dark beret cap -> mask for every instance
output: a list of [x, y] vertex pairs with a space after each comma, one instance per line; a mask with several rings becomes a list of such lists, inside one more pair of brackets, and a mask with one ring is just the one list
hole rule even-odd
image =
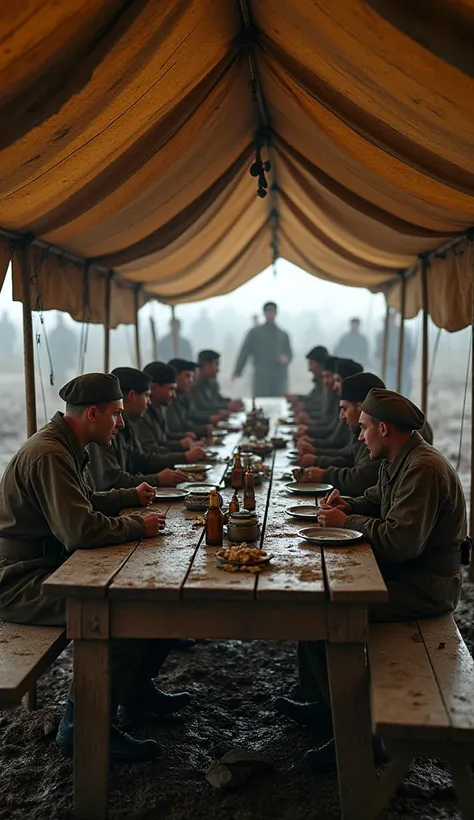
[[171, 359], [168, 363], [177, 373], [185, 371], [190, 371], [194, 372], [197, 367], [197, 363], [193, 362], [180, 358]]
[[425, 422], [425, 417], [421, 410], [407, 398], [393, 391], [389, 390], [376, 388], [371, 390], [362, 405], [362, 411], [376, 419], [388, 423], [397, 424], [412, 430], [418, 430], [422, 428]]
[[325, 362], [323, 367], [325, 371], [328, 371], [334, 373], [337, 360], [336, 357], [330, 356], [328, 356]]
[[69, 405], [82, 406], [89, 406], [121, 400], [123, 397], [119, 381], [114, 375], [101, 373], [88, 373], [76, 377], [63, 386], [59, 391], [60, 398]]
[[160, 385], [171, 384], [176, 381], [176, 369], [169, 364], [165, 364], [164, 362], [155, 361], [150, 363], [145, 366], [144, 371], [146, 374], [150, 376], [152, 382]]
[[327, 349], [323, 346], [317, 346], [312, 348], [306, 356], [308, 360], [317, 362], [319, 364], [324, 367], [329, 356]]
[[341, 390], [340, 397], [341, 400], [357, 403], [364, 402], [368, 394], [372, 389], [377, 388], [385, 389], [385, 384], [379, 377], [371, 373], [366, 372], [362, 372], [344, 379]]
[[334, 372], [338, 375], [345, 379], [351, 376], [353, 376], [363, 371], [363, 366], [351, 359], [341, 358], [337, 358], [334, 367]]
[[112, 373], [119, 381], [121, 389], [124, 394], [132, 390], [138, 393], [144, 393], [150, 389], [151, 377], [142, 371], [131, 367], [118, 367], [113, 370]]
[[220, 359], [220, 354], [215, 351], [211, 350], [204, 350], [199, 353], [198, 358], [198, 366], [201, 366], [202, 364], [209, 363], [218, 359]]
[[275, 302], [271, 301], [264, 303], [263, 310], [265, 311], [268, 309], [278, 310], [277, 305]]

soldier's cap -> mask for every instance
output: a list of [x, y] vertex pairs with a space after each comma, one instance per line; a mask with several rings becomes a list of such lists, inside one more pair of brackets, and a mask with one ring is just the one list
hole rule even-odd
[[340, 400], [356, 403], [361, 403], [365, 401], [369, 392], [375, 388], [385, 389], [385, 384], [379, 377], [371, 373], [366, 372], [362, 372], [344, 379], [341, 390], [340, 396]]
[[198, 356], [198, 366], [202, 366], [204, 364], [212, 362], [220, 358], [220, 353], [215, 351], [206, 349], [201, 351]]
[[59, 391], [59, 396], [67, 405], [80, 406], [91, 406], [121, 400], [123, 397], [119, 381], [114, 375], [102, 373], [87, 373], [74, 378], [64, 385]]
[[326, 371], [334, 373], [337, 360], [336, 357], [330, 356], [328, 356], [325, 361], [324, 365], [323, 366], [324, 371]]
[[151, 381], [151, 377], [142, 371], [131, 367], [119, 367], [112, 370], [112, 375], [116, 376], [119, 381], [122, 393], [125, 394], [132, 390], [138, 393], [145, 393], [150, 389]]
[[306, 356], [308, 360], [316, 362], [323, 367], [326, 363], [326, 361], [329, 356], [327, 349], [323, 346], [316, 346], [311, 349]]
[[278, 308], [276, 303], [272, 301], [268, 301], [270, 302], [266, 302], [263, 307], [263, 311], [270, 310], [275, 310], [275, 312]]
[[178, 373], [185, 371], [190, 371], [194, 372], [197, 368], [197, 363], [193, 362], [180, 358], [174, 358], [167, 363]]
[[405, 397], [396, 392], [389, 390], [376, 388], [371, 390], [362, 405], [362, 411], [368, 415], [380, 421], [396, 425], [400, 425], [409, 430], [418, 430], [423, 427], [425, 420], [425, 416], [421, 410], [413, 403]]
[[162, 362], [156, 361], [148, 364], [144, 367], [144, 372], [150, 376], [152, 382], [162, 386], [166, 384], [172, 384], [176, 382], [176, 368]]
[[351, 359], [341, 358], [337, 358], [334, 367], [334, 373], [340, 376], [344, 379], [362, 372], [363, 370], [363, 366]]

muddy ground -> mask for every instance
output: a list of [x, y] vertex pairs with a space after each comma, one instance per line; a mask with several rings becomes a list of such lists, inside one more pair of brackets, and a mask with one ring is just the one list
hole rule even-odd
[[[182, 715], [142, 729], [139, 734], [156, 738], [164, 748], [160, 759], [144, 765], [111, 767], [110, 817], [116, 820], [258, 820], [327, 820], [339, 817], [337, 782], [335, 775], [309, 775], [299, 763], [306, 750], [325, 741], [327, 736], [304, 730], [277, 715], [271, 707], [274, 696], [288, 692], [296, 681], [294, 644], [224, 641], [200, 643], [191, 651], [172, 654], [164, 668], [159, 682], [170, 691], [189, 690], [195, 701]], [[0, 714], [0, 820], [60, 820], [72, 817], [72, 761], [63, 758], [53, 742], [71, 674], [71, 650], [66, 651], [39, 683], [39, 710], [32, 714], [21, 709]], [[420, 761], [413, 765], [403, 787], [383, 817], [430, 820], [460, 818], [447, 770], [441, 761]], [[234, 748], [263, 752], [272, 758], [273, 769], [231, 792], [215, 791], [205, 780], [205, 772], [215, 758]], [[433, 395], [435, 409], [432, 419], [439, 448], [456, 463], [459, 448], [460, 400], [456, 402], [448, 424], [443, 422], [446, 394]], [[24, 414], [21, 393], [15, 393], [15, 400], [6, 404], [0, 424], [0, 469], [8, 461], [24, 434], [19, 430]], [[456, 614], [459, 625], [472, 652], [474, 648], [474, 585], [466, 583], [462, 602]], [[460, 473], [467, 491], [469, 438], [463, 442]]]

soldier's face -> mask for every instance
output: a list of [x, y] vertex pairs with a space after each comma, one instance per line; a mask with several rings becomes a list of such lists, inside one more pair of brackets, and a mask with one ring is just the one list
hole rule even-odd
[[151, 389], [141, 393], [132, 390], [127, 394], [126, 401], [126, 412], [133, 418], [142, 418], [151, 402]]
[[323, 383], [324, 388], [330, 391], [334, 390], [333, 389], [334, 383], [334, 375], [332, 371], [328, 371], [324, 370], [322, 375]]
[[201, 368], [201, 374], [203, 378], [214, 378], [218, 375], [219, 369], [219, 363], [220, 365], [219, 358], [210, 362], [206, 362]]
[[386, 433], [386, 426], [365, 413], [361, 412], [359, 420], [361, 431], [359, 437], [360, 441], [364, 441], [370, 452], [371, 458], [375, 460], [386, 457], [388, 447]]
[[308, 368], [311, 373], [316, 376], [320, 376], [323, 373], [321, 365], [317, 361], [308, 360]]
[[176, 383], [171, 383], [163, 385], [160, 385], [153, 383], [151, 390], [151, 402], [156, 406], [162, 406], [166, 407], [170, 405], [176, 394]]
[[350, 428], [355, 431], [359, 426], [360, 408], [360, 404], [341, 400], [340, 403], [340, 416], [341, 420], [345, 421]]
[[271, 324], [275, 323], [277, 313], [275, 309], [273, 308], [267, 308], [264, 312], [265, 317], [267, 322]]
[[123, 402], [121, 400], [97, 407], [94, 407], [89, 410], [88, 417], [91, 427], [91, 442], [97, 443], [101, 446], [108, 447], [119, 432], [125, 426], [122, 414], [123, 410]]
[[194, 379], [194, 371], [185, 370], [180, 372], [177, 377], [177, 385], [178, 389], [184, 392], [188, 392], [192, 386]]
[[334, 392], [340, 393], [341, 391], [343, 379], [342, 378], [339, 374], [334, 374], [333, 384], [333, 388]]

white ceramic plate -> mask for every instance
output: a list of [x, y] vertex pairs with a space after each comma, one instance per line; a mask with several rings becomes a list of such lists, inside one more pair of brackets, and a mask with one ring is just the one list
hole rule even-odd
[[324, 546], [346, 546], [355, 544], [364, 539], [363, 534], [358, 531], [349, 529], [337, 528], [310, 527], [299, 530], [299, 535], [306, 540], [311, 543]]
[[170, 501], [182, 499], [188, 494], [183, 489], [161, 488], [156, 488], [155, 497], [157, 501]]
[[288, 515], [294, 518], [305, 520], [309, 520], [316, 521], [319, 513], [321, 509], [319, 506], [311, 505], [297, 505], [299, 506], [288, 507], [286, 511]]
[[175, 469], [191, 474], [194, 473], [202, 473], [207, 472], [212, 469], [209, 464], [201, 463], [196, 463], [192, 464], [176, 464]]
[[218, 490], [223, 488], [222, 483], [213, 483], [191, 482], [184, 482], [180, 484], [175, 488], [184, 491], [187, 495], [187, 491], [191, 490], [205, 493], [205, 492], [209, 493], [210, 490], [214, 488]]
[[285, 484], [286, 488], [290, 493], [306, 495], [328, 495], [333, 489], [333, 485], [328, 484], [304, 482], [292, 482]]

